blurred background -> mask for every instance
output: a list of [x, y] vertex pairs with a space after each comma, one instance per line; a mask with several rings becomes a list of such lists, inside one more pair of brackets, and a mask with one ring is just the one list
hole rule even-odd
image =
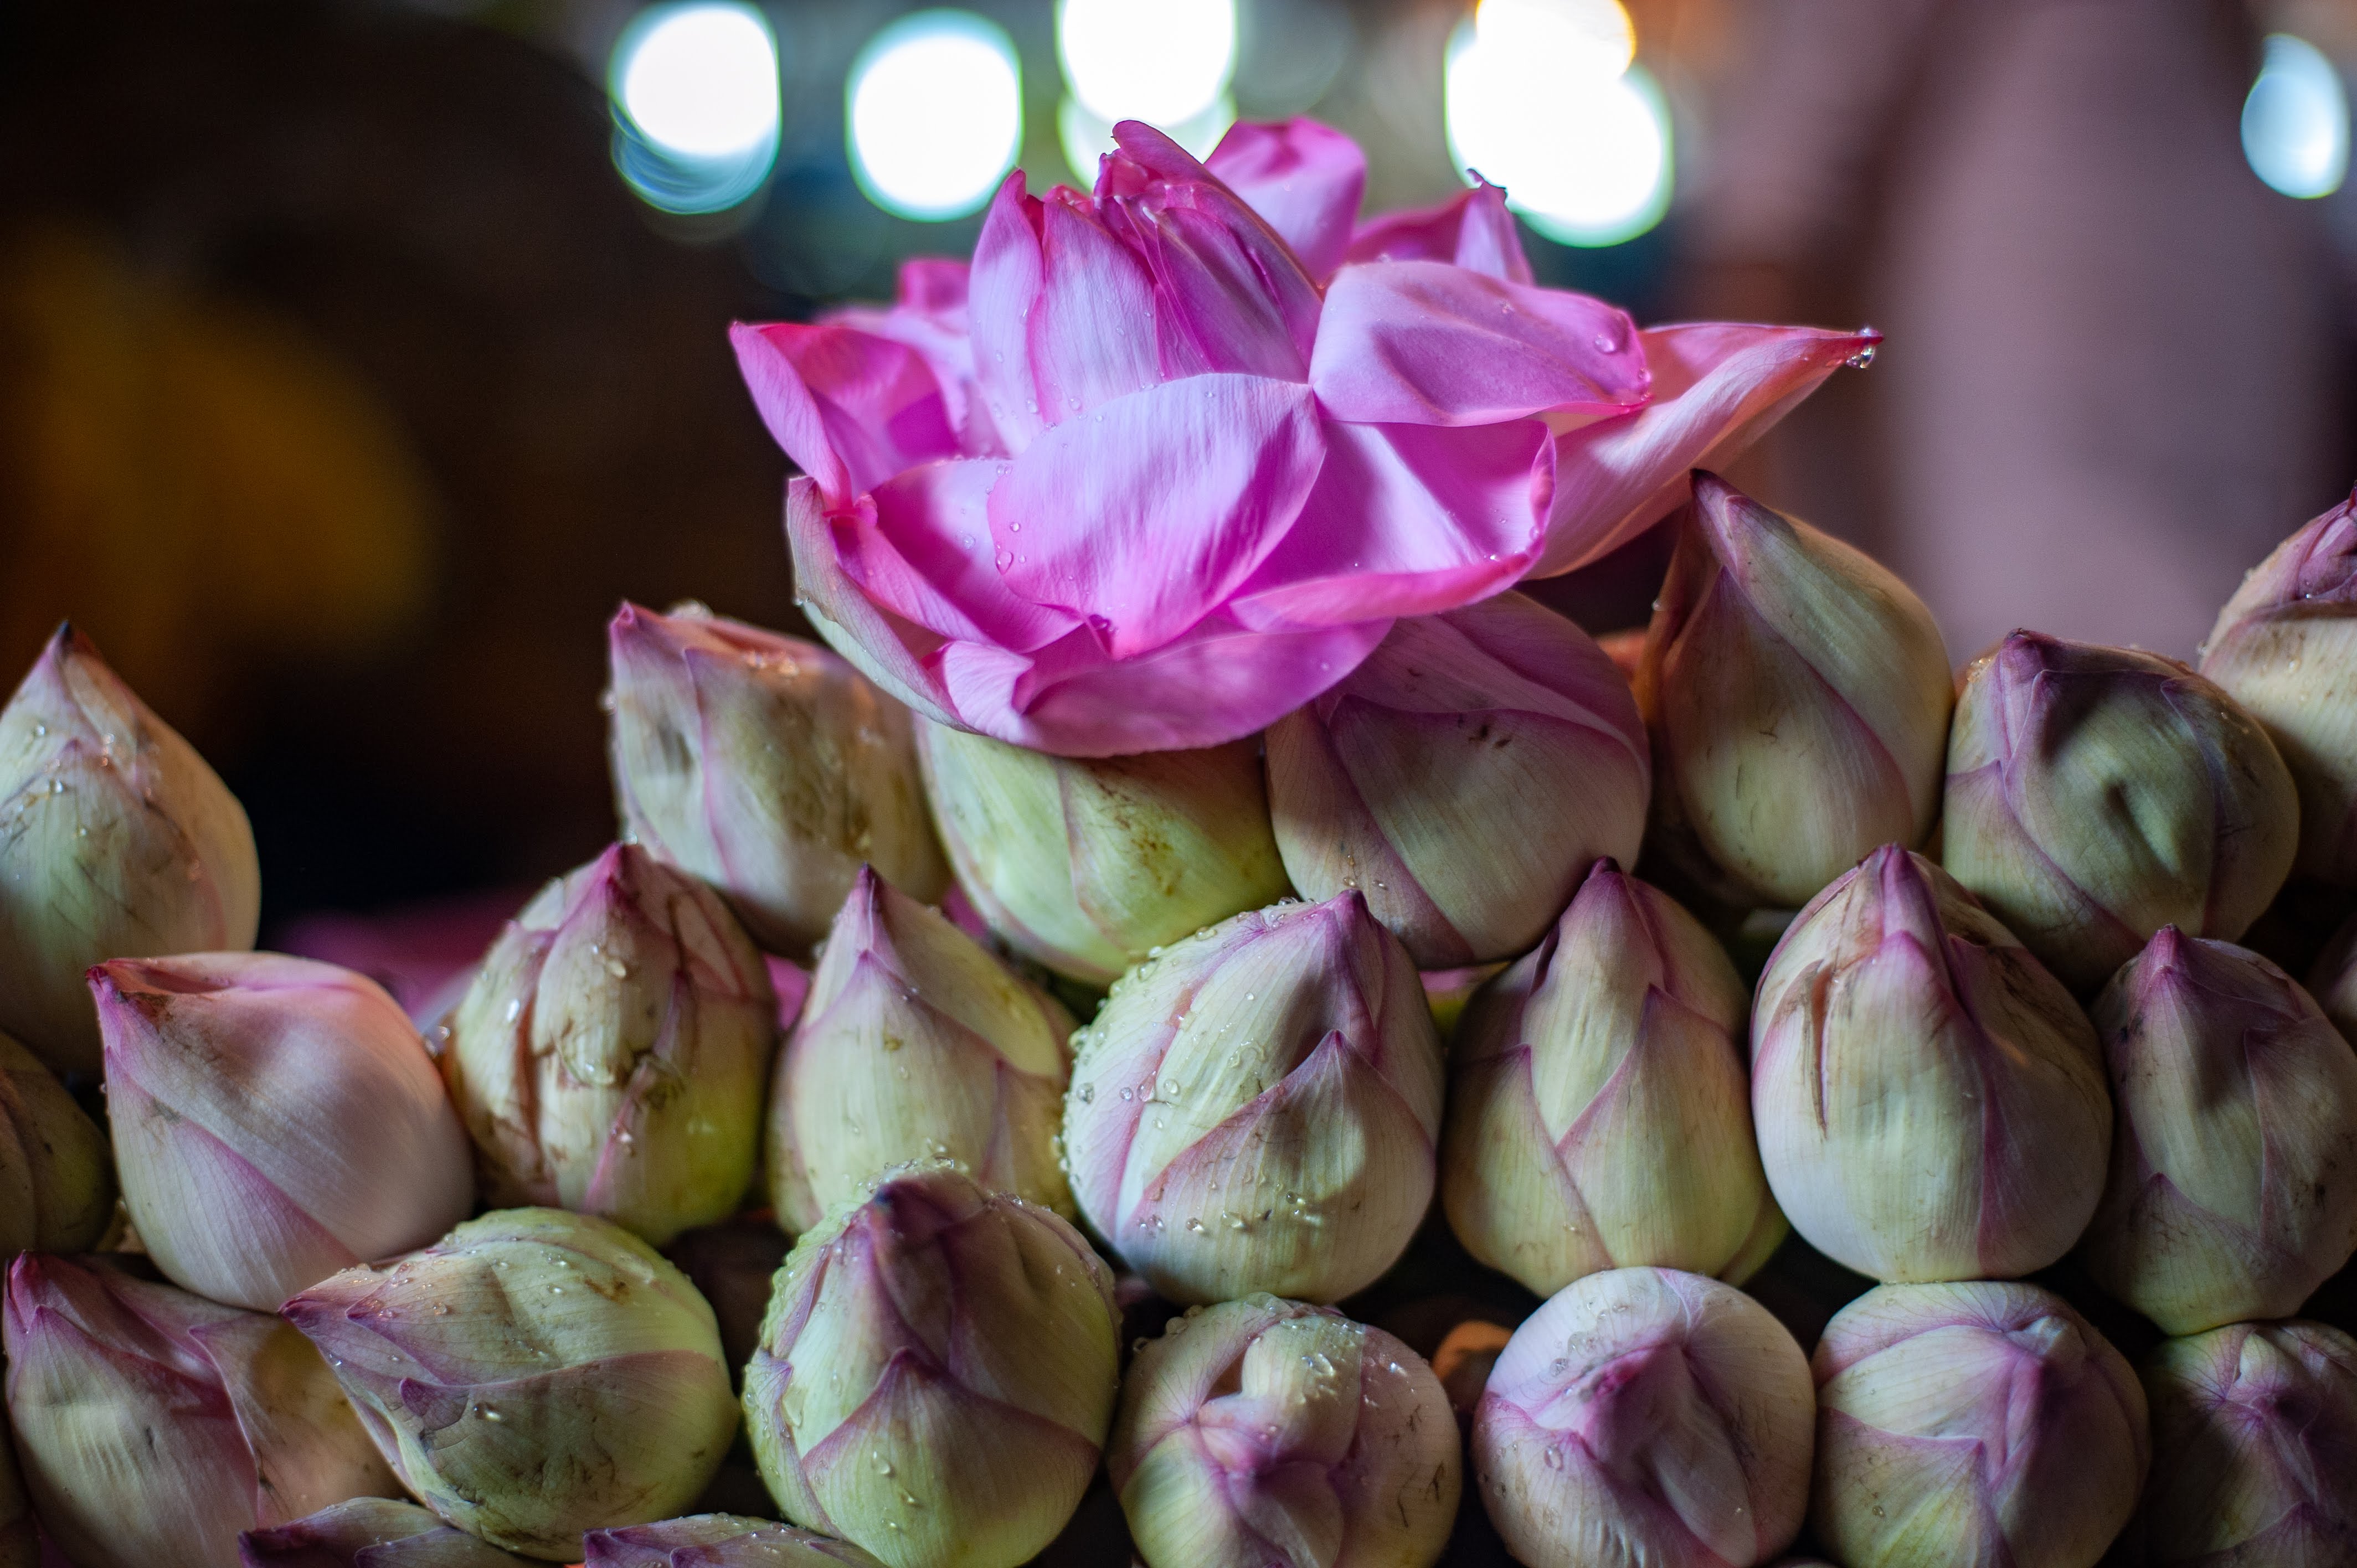
[[[1316, 114], [1366, 147], [1372, 210], [1441, 200], [1475, 167], [1509, 189], [1541, 281], [1604, 294], [1648, 322], [1702, 315], [1879, 327], [1889, 340], [1871, 373], [1838, 377], [1737, 471], [1738, 483], [1881, 555], [1926, 594], [1960, 659], [2017, 624], [2190, 656], [2241, 572], [2357, 478], [2350, 420], [2357, 198], [2346, 190], [2355, 0], [987, 0], [946, 9], [874, 0], [80, 0], [0, 12], [0, 666], [26, 668], [52, 624], [70, 616], [221, 771], [253, 813], [265, 872], [265, 940], [325, 910], [393, 910], [468, 888], [507, 893], [590, 855], [613, 830], [602, 752], [603, 623], [619, 600], [704, 599], [724, 613], [801, 631], [778, 523], [785, 467], [739, 390], [724, 328], [888, 294], [902, 257], [967, 252], [998, 177], [1087, 184], [1114, 119], [1149, 119], [1202, 153], [1233, 118]], [[1641, 623], [1667, 551], [1654, 537], [1542, 594], [1598, 632]]]

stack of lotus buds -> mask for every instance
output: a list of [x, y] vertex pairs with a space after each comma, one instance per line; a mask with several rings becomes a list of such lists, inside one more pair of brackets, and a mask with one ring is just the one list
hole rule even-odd
[[[1426, 1568], [1437, 1563], [1750, 1568], [1811, 1553], [1847, 1568], [2357, 1563], [2357, 1340], [2298, 1314], [2357, 1245], [2357, 932], [2315, 929], [2357, 883], [2357, 500], [2294, 532], [2225, 605], [2200, 666], [2021, 630], [1954, 671], [1926, 606], [1876, 562], [1707, 472], [1872, 337], [1719, 326], [1641, 332], [1603, 303], [1534, 285], [1496, 191], [1354, 227], [1364, 165], [1331, 131], [1242, 125], [1207, 166], [1133, 125], [1091, 195], [1001, 192], [973, 266], [916, 265], [896, 306], [737, 334], [750, 391], [794, 460], [789, 536], [819, 645], [685, 607], [615, 616], [608, 704], [619, 840], [524, 903], [460, 982], [412, 1014], [370, 977], [316, 960], [255, 951], [260, 871], [244, 812], [204, 762], [69, 629], [0, 711], [0, 1241], [6, 1249], [0, 1565], [856, 1564], [907, 1568]], [[1579, 564], [1659, 521], [1675, 545], [1650, 626], [1603, 644], [1510, 585]]]

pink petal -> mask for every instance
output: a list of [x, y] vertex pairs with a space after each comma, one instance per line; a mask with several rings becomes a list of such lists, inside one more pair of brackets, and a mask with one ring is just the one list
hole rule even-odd
[[739, 323], [729, 331], [742, 375], [770, 432], [790, 456], [838, 504], [911, 465], [958, 453], [938, 383], [923, 358], [909, 347], [846, 327]]
[[1595, 561], [1634, 536], [1687, 499], [1691, 469], [1727, 464], [1840, 366], [1868, 352], [1880, 339], [1871, 329], [1844, 333], [1814, 328], [1702, 323], [1648, 329], [1641, 335], [1653, 379], [1653, 401], [1630, 418], [1571, 431], [1556, 441], [1556, 478], [1546, 550], [1530, 575], [1551, 576]]
[[1230, 128], [1204, 166], [1258, 213], [1294, 251], [1311, 277], [1324, 277], [1340, 264], [1363, 194], [1367, 162], [1356, 143], [1344, 134], [1303, 116], [1276, 124], [1239, 122]]
[[1028, 360], [1043, 421], [1052, 424], [1114, 399], [1156, 384], [1161, 380], [1153, 328], [1154, 290], [1146, 267], [1087, 212], [1068, 202], [1051, 200], [1042, 205], [1040, 240], [1044, 282], [1028, 323]]
[[1652, 381], [1634, 324], [1624, 312], [1585, 295], [1514, 284], [1439, 261], [1394, 261], [1349, 265], [1330, 284], [1309, 371], [1310, 382], [1329, 414], [1352, 422], [1451, 425], [1487, 424], [1553, 410], [1556, 427], [1618, 414], [1644, 402]]
[[979, 640], [1028, 652], [1066, 633], [1076, 622], [1071, 615], [1028, 602], [1011, 591], [996, 565], [986, 504], [992, 489], [1011, 466], [1006, 459], [982, 458], [931, 464], [909, 470], [874, 489], [872, 509], [836, 517], [833, 533], [843, 572], [877, 606], [947, 639]]
[[1444, 261], [1511, 282], [1527, 285], [1534, 279], [1515, 220], [1504, 206], [1504, 191], [1482, 180], [1474, 188], [1436, 207], [1386, 215], [1372, 220], [1356, 231], [1343, 259], [1347, 262], [1425, 259]]
[[821, 325], [841, 325], [906, 345], [924, 360], [940, 388], [947, 418], [965, 456], [997, 455], [1003, 451], [976, 381], [967, 308], [967, 263], [920, 256], [902, 263], [898, 302], [887, 308], [858, 305], [827, 312], [818, 318]]
[[1041, 203], [1025, 194], [1023, 173], [1019, 168], [1007, 176], [991, 204], [979, 234], [969, 278], [968, 307], [975, 373], [986, 413], [1006, 452], [1020, 452], [1044, 426], [1029, 370], [1028, 317], [1040, 293], [1045, 274], [1040, 239]]
[[830, 514], [814, 479], [799, 477], [789, 482], [785, 528], [797, 588], [805, 615], [828, 643], [883, 689], [911, 708], [942, 723], [958, 723], [925, 657], [941, 648], [942, 637], [918, 623], [877, 607], [843, 570], [838, 531], [874, 525], [875, 508], [872, 497], [860, 497], [842, 518]]
[[1293, 524], [1318, 475], [1325, 449], [1309, 390], [1298, 384], [1240, 375], [1204, 375], [1147, 388], [1046, 431], [1015, 461], [989, 496], [988, 514], [1007, 584], [1018, 596], [1104, 622], [1113, 658], [1125, 659], [1158, 647], [1202, 619], [1252, 573]]

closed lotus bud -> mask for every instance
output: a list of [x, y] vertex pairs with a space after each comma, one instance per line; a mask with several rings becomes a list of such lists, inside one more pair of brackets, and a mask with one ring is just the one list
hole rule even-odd
[[1077, 1056], [1064, 1121], [1066, 1164], [1082, 1212], [1129, 1265], [1170, 1301], [1215, 1302], [1262, 1291], [1312, 1302], [1335, 1302], [1372, 1283], [1398, 1260], [1430, 1207], [1442, 1098], [1440, 1044], [1413, 961], [1353, 890], [1318, 905], [1286, 904], [1238, 916], [1167, 950], [1118, 983], [1092, 1022], [1074, 1034]]
[[2126, 1359], [2061, 1298], [2035, 1286], [2000, 1282], [1881, 1286], [1857, 1299], [1831, 1319], [1813, 1358], [1819, 1420], [1810, 1522], [1819, 1542], [1846, 1568], [2093, 1568], [2134, 1511], [2150, 1455], [2145, 1396]]
[[1459, 1443], [1445, 1391], [1424, 1360], [1394, 1337], [1326, 1309], [1256, 1295], [1181, 1316], [1138, 1352], [1129, 1367], [1105, 1459], [1137, 1549], [1148, 1568], [1425, 1568], [1439, 1560], [1456, 1516], [1461, 1485]]
[[1261, 764], [1249, 739], [1212, 748], [1095, 759], [1067, 758], [1025, 749], [919, 718], [915, 726], [927, 787], [958, 880], [990, 929], [1015, 950], [1063, 975], [1096, 985], [1107, 983], [1159, 945], [1286, 894], [1286, 872], [1273, 833]]
[[633, 845], [619, 844], [541, 892], [504, 930], [448, 1025], [441, 1068], [474, 1144], [486, 1199], [494, 1204], [558, 1207], [612, 1219], [659, 1245], [687, 1227], [713, 1222], [732, 1214], [754, 1176], [763, 1098], [776, 1031], [775, 1004], [761, 956], [713, 891]]
[[1652, 732], [1656, 804], [1668, 849], [1701, 881], [1734, 897], [1787, 908], [1802, 904], [1880, 843], [1921, 844], [1937, 816], [1953, 694], [1943, 640], [1927, 607], [1898, 577], [1854, 548], [1759, 504], [1709, 474], [1697, 475], [1634, 682], [1638, 702]]
[[1456, 611], [1400, 620], [1378, 649], [1344, 681], [1266, 732], [1268, 787], [1276, 840], [1294, 886], [1314, 900], [1356, 887], [1423, 968], [1440, 969], [1518, 957], [1536, 941], [1599, 855], [1632, 863], [1641, 842], [1650, 785], [1647, 741], [1627, 683], [1591, 639], [1570, 621], [1512, 592]]
[[411, 1502], [369, 1497], [340, 1503], [287, 1525], [247, 1532], [241, 1540], [242, 1568], [525, 1568], [531, 1561], [496, 1548], [442, 1521], [434, 1512]]
[[1727, 1284], [1673, 1270], [1632, 1268], [1587, 1275], [1551, 1298], [1520, 1326], [1499, 1359], [1476, 1412], [1471, 1444], [1479, 1487], [1491, 1517], [1511, 1553], [1532, 1568], [1586, 1568], [1603, 1563], [1662, 1564], [1668, 1568], [1750, 1568], [1772, 1561], [1797, 1535], [1807, 1504], [1814, 1412], [1807, 1359], [1790, 1333], [1763, 1306]]
[[1804, 1240], [1846, 1266], [1886, 1282], [2016, 1277], [2055, 1262], [2078, 1240], [2102, 1195], [2113, 1114], [2095, 1033], [2073, 999], [2005, 929], [1932, 862], [1891, 844], [1824, 891], [1790, 926], [1761, 975], [1752, 1022], [1752, 1107], [1765, 1173], [1777, 1202]]
[[928, 813], [905, 709], [829, 650], [686, 607], [664, 616], [626, 603], [609, 625], [612, 765], [626, 832], [660, 858], [707, 881], [725, 895], [749, 931], [767, 947], [798, 957], [822, 936], [864, 862], [920, 900], [936, 900], [949, 878]]
[[[114, 1162], [102, 1133], [54, 1075], [16, 1041], [0, 1033], [0, 1258], [24, 1251], [79, 1251], [96, 1246], [113, 1218]], [[5, 1568], [5, 1551], [0, 1551], [0, 1568]]]
[[2271, 901], [2289, 873], [2298, 837], [2298, 803], [2290, 776], [2261, 727], [2213, 682], [2161, 656], [2017, 631], [1965, 669], [1949, 754], [1943, 832], [1943, 864], [2068, 984], [2083, 995], [2097, 989], [2165, 923], [2191, 935], [2233, 940]]
[[594, 1531], [585, 1539], [586, 1568], [877, 1568], [877, 1560], [856, 1545], [769, 1521], [726, 1514], [705, 1514], [651, 1524]]
[[467, 1139], [424, 1042], [401, 1006], [375, 983], [332, 964], [268, 953], [219, 953], [107, 962], [90, 971], [105, 1049], [107, 1107], [126, 1207], [148, 1253], [173, 1282], [214, 1300], [265, 1312], [339, 1270], [425, 1245], [468, 1214], [474, 1198]]
[[2244, 1319], [2288, 1317], [2357, 1251], [2357, 1055], [2301, 988], [2266, 958], [2226, 943], [2184, 937], [2167, 926], [2107, 985], [2093, 1007], [2119, 1108], [2109, 1185], [2082, 1248], [2089, 1272], [2102, 1287], [2176, 1336]]
[[1442, 1195], [1452, 1230], [1472, 1255], [1544, 1295], [1598, 1270], [1648, 1264], [1741, 1280], [1763, 1262], [1787, 1231], [1769, 1193], [1752, 1129], [1749, 1083], [1740, 1036], [1750, 996], [1717, 941], [1671, 898], [1600, 861], [1544, 941], [1486, 988], [1469, 1009], [1451, 1047], [1448, 1126], [1442, 1144]]
[[59, 1072], [96, 1070], [101, 1046], [81, 976], [91, 965], [111, 958], [252, 947], [259, 917], [259, 871], [252, 832], [242, 808], [195, 750], [143, 703], [80, 634], [62, 627], [0, 714], [0, 1025]]
[[1009, 1568], [1030, 1560], [1064, 1528], [1095, 1473], [1116, 1393], [1118, 1319], [1110, 1273], [1073, 1227], [1047, 1209], [985, 1190], [945, 1161], [902, 1168], [800, 1240], [780, 1275], [759, 1348], [745, 1373], [748, 1431], [764, 1480], [790, 1521], [860, 1545], [891, 1568]]
[[2225, 605], [2203, 649], [2201, 669], [2264, 726], [2292, 776], [2300, 801], [2297, 869], [2308, 876], [2342, 886], [2357, 884], [2357, 706], [2350, 700], [2357, 691], [2357, 494], [2308, 523], [2276, 549]]
[[238, 1568], [240, 1532], [277, 1525], [356, 1496], [393, 1494], [397, 1489], [326, 1365], [304, 1339], [279, 1321], [59, 1256], [22, 1252], [8, 1268], [5, 1310], [6, 1403], [25, 1483], [43, 1524], [77, 1568], [155, 1568], [160, 1564]]
[[2344, 1564], [2357, 1545], [2357, 1341], [2339, 1329], [2310, 1322], [2242, 1323], [2161, 1344], [2143, 1365], [2143, 1385], [2151, 1408], [2153, 1463], [2142, 1507], [2128, 1534], [2129, 1561], [2152, 1568]]
[[1061, 1006], [1019, 979], [942, 915], [863, 869], [828, 938], [802, 1016], [780, 1055], [769, 1116], [769, 1175], [779, 1221], [793, 1231], [810, 1229], [833, 1207], [856, 1198], [884, 1169], [925, 1157], [963, 1162], [986, 1188], [1017, 1195], [1071, 1215], [1071, 1198], [1054, 1148], [1068, 1075], [1067, 1045], [1072, 1024]]
[[737, 1413], [713, 1313], [683, 1276], [636, 1236], [601, 1219], [541, 1208], [495, 1211], [459, 1225], [436, 1245], [390, 1263], [346, 1270], [286, 1302], [281, 1314], [324, 1352], [382, 1453], [410, 1491], [450, 1524], [523, 1556], [575, 1563], [586, 1530], [669, 1518], [694, 1500], [717, 1469], [736, 1430]]

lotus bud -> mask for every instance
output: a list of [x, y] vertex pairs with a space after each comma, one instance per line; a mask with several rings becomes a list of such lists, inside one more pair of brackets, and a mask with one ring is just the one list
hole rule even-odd
[[2036, 1286], [2004, 1282], [1881, 1286], [1857, 1299], [1831, 1319], [1813, 1359], [1818, 1402], [1816, 1464], [1809, 1521], [1820, 1545], [1846, 1568], [2093, 1568], [2134, 1511], [2150, 1455], [2145, 1396], [2126, 1359], [2063, 1299]]
[[1754, 1568], [1775, 1558], [1797, 1535], [1807, 1503], [1814, 1412], [1807, 1359], [1789, 1332], [1763, 1306], [1732, 1287], [1701, 1276], [1664, 1269], [1630, 1268], [1588, 1274], [1559, 1292], [1522, 1325], [1499, 1358], [1475, 1414], [1471, 1450], [1483, 1501], [1509, 1552], [1532, 1568], [1584, 1568], [1605, 1563], [1675, 1564], [1683, 1568]]
[[100, 657], [87, 638], [62, 627], [0, 714], [0, 1024], [57, 1072], [95, 1071], [101, 1045], [81, 976], [91, 964], [118, 957], [252, 947], [259, 917], [259, 870], [250, 826], [240, 804], [192, 747], [145, 705]]
[[760, 1344], [746, 1371], [744, 1401], [749, 1438], [764, 1480], [790, 1521], [860, 1545], [891, 1568], [1010, 1568], [1037, 1555], [1069, 1520], [1095, 1472], [1116, 1393], [1118, 1319], [1110, 1273], [1072, 1225], [1011, 1195], [992, 1195], [944, 1161], [900, 1168], [799, 1240], [780, 1276]]
[[2093, 1008], [2119, 1109], [2109, 1183], [2082, 1250], [2096, 1283], [2172, 1335], [2188, 1335], [2243, 1319], [2288, 1317], [2357, 1251], [2357, 1055], [2303, 990], [2274, 964], [2249, 950], [2163, 928], [2104, 990]]
[[800, 957], [823, 935], [862, 865], [870, 864], [898, 886], [926, 902], [939, 897], [949, 877], [927, 811], [906, 710], [826, 648], [718, 617], [694, 604], [665, 616], [626, 603], [609, 624], [611, 749], [617, 793], [627, 832], [660, 858], [714, 885], [762, 945]]
[[2340, 886], [2357, 884], [2357, 711], [2350, 698], [2357, 690], [2357, 494], [2291, 534], [2249, 575], [2223, 608], [2204, 648], [2200, 668], [2264, 727], [2294, 779], [2300, 802], [2297, 870], [2308, 876]]
[[2010, 934], [1934, 863], [1889, 844], [1828, 887], [1792, 921], [1762, 972], [1752, 1021], [1752, 1106], [1764, 1170], [1776, 1200], [1800, 1235], [1835, 1262], [1880, 1280], [1911, 1282], [2018, 1276], [2053, 1263], [2078, 1240], [2101, 1197], [2113, 1115], [2095, 1033], [2073, 999]]
[[299, 1336], [278, 1321], [70, 1259], [26, 1251], [8, 1267], [5, 1305], [5, 1397], [25, 1485], [43, 1524], [77, 1568], [155, 1568], [160, 1564], [238, 1568], [240, 1532], [283, 1523], [356, 1496], [393, 1494], [397, 1488], [322, 1359]]
[[447, 1524], [430, 1510], [407, 1501], [368, 1497], [340, 1503], [287, 1525], [245, 1532], [240, 1541], [242, 1568], [527, 1568], [531, 1561], [499, 1549]]
[[1849, 545], [1759, 504], [1710, 474], [1698, 474], [1640, 661], [1635, 697], [1652, 732], [1656, 804], [1665, 845], [1698, 880], [1737, 898], [1788, 908], [1800, 905], [1880, 843], [1921, 844], [1937, 816], [1953, 693], [1943, 640], [1926, 606], [1895, 575]]
[[695, 1498], [717, 1469], [735, 1433], [737, 1413], [713, 1313], [681, 1273], [633, 1234], [597, 1218], [542, 1208], [493, 1211], [460, 1225], [436, 1245], [391, 1263], [347, 1269], [286, 1302], [281, 1313], [320, 1349], [403, 1485], [448, 1523], [527, 1557], [577, 1562], [585, 1530], [673, 1517]]
[[857, 1198], [884, 1169], [919, 1158], [950, 1158], [964, 1164], [988, 1190], [1016, 1194], [1071, 1216], [1073, 1204], [1054, 1148], [1067, 1079], [1071, 1020], [1060, 1004], [1017, 978], [946, 918], [863, 868], [827, 940], [802, 1017], [780, 1055], [769, 1116], [768, 1171], [780, 1223], [797, 1232], [817, 1225], [831, 1208]]
[[[25, 1251], [84, 1251], [97, 1245], [113, 1218], [114, 1162], [102, 1133], [54, 1075], [18, 1042], [0, 1033], [0, 1258]], [[0, 1550], [0, 1568], [6, 1564], [5, 1550]]]
[[126, 1208], [151, 1257], [171, 1281], [213, 1300], [265, 1312], [339, 1270], [426, 1244], [468, 1214], [474, 1198], [467, 1139], [424, 1042], [400, 1005], [377, 983], [332, 964], [269, 953], [222, 953], [110, 961], [89, 972], [105, 1048], [107, 1106]]
[[2231, 940], [2241, 935], [2273, 899], [2289, 872], [2298, 841], [2298, 806], [2291, 778], [2262, 728], [2214, 683], [2160, 656], [2017, 631], [1964, 670], [1951, 744], [1942, 837], [1945, 866], [2078, 993], [2093, 993], [2165, 923], [2191, 935]]
[[474, 1143], [486, 1199], [496, 1205], [559, 1207], [611, 1219], [659, 1245], [687, 1227], [713, 1222], [732, 1214], [752, 1179], [776, 1023], [772, 993], [759, 953], [713, 891], [633, 845], [619, 844], [542, 891], [504, 930], [447, 1027], [441, 1069]]
[[1179, 1316], [1137, 1352], [1130, 1366], [1106, 1452], [1107, 1466], [1138, 1552], [1149, 1568], [1263, 1568], [1271, 1563], [1326, 1568], [1427, 1568], [1440, 1557], [1455, 1519], [1461, 1486], [1459, 1444], [1446, 1393], [1426, 1362], [1390, 1334], [1353, 1322], [1333, 1310], [1256, 1295]]
[[1431, 1203], [1442, 1099], [1440, 1045], [1413, 961], [1353, 889], [1318, 905], [1286, 904], [1238, 916], [1168, 949], [1119, 982], [1092, 1023], [1074, 1034], [1077, 1058], [1064, 1121], [1067, 1167], [1081, 1210], [1126, 1262], [1170, 1301], [1212, 1303], [1262, 1291], [1308, 1302], [1335, 1302], [1375, 1282], [1403, 1253]]
[[1442, 1196], [1451, 1227], [1471, 1255], [1544, 1295], [1597, 1271], [1644, 1264], [1742, 1279], [1764, 1262], [1786, 1232], [1760, 1165], [1740, 1034], [1750, 996], [1717, 941], [1675, 901], [1599, 861], [1541, 944], [1491, 983], [1469, 1007], [1452, 1045]]
[[594, 1531], [585, 1538], [586, 1568], [879, 1568], [875, 1558], [855, 1545], [769, 1521], [727, 1514], [705, 1514], [651, 1524]]
[[1157, 946], [1286, 894], [1286, 872], [1273, 834], [1261, 765], [1249, 739], [1211, 748], [1095, 759], [1070, 758], [1032, 751], [919, 718], [915, 728], [927, 787], [958, 880], [991, 929], [1014, 950], [1061, 974], [1096, 986], [1108, 983]]
[[2154, 1568], [2192, 1565], [2345, 1564], [2357, 1540], [2357, 1339], [2319, 1322], [2239, 1323], [2194, 1337], [2166, 1341], [2145, 1361], [2142, 1382], [2151, 1408], [2153, 1462], [2142, 1508], [2126, 1539], [2143, 1551], [2132, 1560]]
[[[1536, 941], [1599, 855], [1633, 863], [1642, 837], [1650, 784], [1647, 741], [1626, 682], [1590, 638], [1570, 621], [1512, 592], [1455, 611], [1400, 620], [1378, 649], [1344, 681], [1266, 732], [1269, 793], [1276, 841], [1294, 886], [1314, 900], [1356, 887], [1423, 968], [1442, 969], [1518, 957]], [[1543, 813], [1529, 810], [1535, 798], [1552, 803]]]

